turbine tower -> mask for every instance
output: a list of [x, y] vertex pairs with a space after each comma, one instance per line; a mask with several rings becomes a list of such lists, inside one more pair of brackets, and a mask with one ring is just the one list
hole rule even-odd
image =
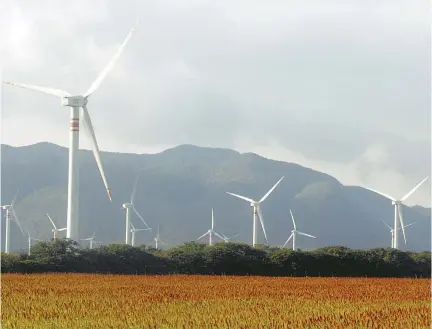
[[213, 245], [213, 241], [212, 236], [213, 238], [213, 234], [218, 237], [222, 240], [223, 240], [223, 237], [215, 231], [214, 230], [214, 210], [212, 207], [211, 228], [205, 233], [198, 238], [197, 237], [197, 241], [208, 235], [209, 235], [209, 245], [211, 246]]
[[291, 210], [290, 208], [290, 212], [294, 228], [291, 232], [292, 232], [291, 234], [283, 246], [284, 248], [291, 239], [292, 237], [293, 242], [292, 246], [292, 250], [296, 251], [296, 238], [297, 234], [313, 238], [317, 238], [316, 237], [299, 231], [297, 230], [295, 220]]
[[4, 205], [0, 207], [5, 210], [5, 247], [4, 252], [9, 254], [10, 250], [10, 242], [11, 238], [10, 229], [10, 225], [11, 219], [14, 220], [20, 229], [21, 233], [25, 236], [23, 229], [17, 216], [15, 210], [15, 202], [18, 195], [18, 191], [17, 191], [10, 205]]
[[158, 249], [158, 244], [159, 242], [165, 245], [167, 244], [163, 242], [160, 238], [159, 227], [159, 223], [158, 225], [158, 229], [156, 237], [154, 238], [155, 244], [155, 248]]
[[131, 245], [134, 246], [135, 246], [135, 233], [141, 231], [147, 231], [152, 229], [148, 228], [144, 228], [140, 229], [135, 228], [133, 224], [131, 223], [133, 222], [130, 222], [130, 226], [132, 227], [130, 230], [132, 236], [131, 241]]
[[391, 200], [394, 207], [394, 226], [393, 230], [394, 234], [394, 239], [393, 248], [398, 249], [398, 237], [399, 233], [398, 222], [398, 216], [400, 221], [400, 222], [405, 243], [406, 244], [405, 226], [403, 221], [402, 206], [403, 202], [407, 200], [428, 178], [428, 176], [425, 178], [400, 199], [397, 199], [389, 195], [379, 191], [366, 187], [365, 188], [371, 191], [381, 195]]
[[93, 127], [87, 107], [88, 99], [99, 87], [101, 83], [106, 76], [112, 69], [115, 63], [120, 56], [136, 28], [136, 23], [129, 33], [126, 38], [110, 61], [90, 87], [83, 95], [74, 95], [62, 90], [51, 88], [25, 84], [10, 82], [3, 82], [3, 83], [24, 88], [61, 98], [61, 105], [70, 107], [69, 151], [68, 192], [67, 219], [67, 237], [76, 241], [79, 239], [79, 207], [78, 203], [79, 197], [78, 185], [79, 181], [79, 165], [77, 155], [79, 148], [79, 123], [81, 121], [85, 131], [90, 139], [93, 153], [98, 167], [110, 201], [112, 201], [109, 187], [103, 169], [98, 145]]
[[[389, 228], [391, 235], [391, 248], [394, 248], [394, 232], [393, 228], [390, 227], [386, 222], [382, 221], [385, 225], [386, 226]], [[416, 223], [414, 222], [412, 223], [411, 223], [407, 225], [405, 225], [405, 228], [414, 224]], [[398, 228], [399, 231], [402, 228]]]
[[262, 202], [269, 196], [282, 180], [284, 177], [283, 175], [282, 177], [264, 196], [258, 201], [253, 200], [249, 198], [236, 194], [229, 192], [225, 192], [231, 195], [244, 200], [250, 202], [250, 204], [253, 208], [253, 246], [254, 248], [257, 244], [257, 218], [259, 217], [260, 222], [262, 227], [266, 242], [268, 243], [267, 237], [264, 225], [264, 221], [260, 207]]
[[147, 224], [143, 218], [136, 209], [134, 205], [136, 191], [139, 178], [139, 174], [135, 180], [134, 186], [132, 191], [131, 198], [129, 203], [125, 203], [122, 205], [125, 210], [126, 208], [125, 239], [125, 244], [129, 244], [129, 232], [131, 232], [130, 228], [131, 220], [131, 208], [144, 224], [146, 226], [146, 230], [152, 230]]
[[32, 255], [31, 254], [31, 243], [32, 239], [34, 241], [42, 241], [42, 240], [34, 238], [31, 237], [29, 232], [27, 232], [28, 234], [28, 256]]
[[55, 224], [51, 217], [50, 217], [48, 213], [46, 213], [47, 216], [52, 224], [54, 228], [52, 229], [53, 235], [53, 239], [56, 239], [56, 233], [59, 232], [67, 230], [67, 228], [62, 228], [58, 229]]
[[241, 234], [236, 234], [230, 237], [225, 236], [222, 232], [221, 234], [225, 243], [228, 243], [230, 239], [234, 238], [235, 237], [240, 235]]

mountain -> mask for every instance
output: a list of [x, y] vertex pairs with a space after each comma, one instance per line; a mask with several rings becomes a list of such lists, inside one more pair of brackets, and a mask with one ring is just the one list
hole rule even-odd
[[[298, 237], [297, 246], [302, 250], [331, 245], [342, 245], [352, 248], [388, 247], [392, 236], [381, 220], [391, 225], [393, 220], [393, 208], [390, 201], [381, 196], [360, 187], [343, 185], [336, 179], [326, 174], [292, 163], [270, 160], [253, 153], [241, 153], [227, 149], [198, 147], [191, 145], [183, 145], [155, 154], [127, 154], [102, 152], [102, 159], [113, 197], [113, 203], [109, 202], [91, 151], [80, 150], [80, 231], [83, 238], [90, 235], [96, 230], [97, 239], [106, 242], [124, 242], [124, 210], [122, 204], [129, 201], [134, 181], [139, 172], [140, 176], [135, 205], [153, 229], [160, 223], [161, 238], [171, 246], [195, 239], [210, 228], [211, 208], [215, 208], [215, 230], [228, 235], [241, 234], [232, 241], [251, 243], [252, 231], [252, 209], [248, 203], [224, 193], [228, 191], [256, 199], [260, 199], [281, 176], [286, 176], [282, 182], [262, 205], [269, 243], [273, 245], [282, 245], [289, 235], [292, 228], [289, 209], [293, 211], [299, 230], [314, 235], [317, 239]], [[1, 204], [9, 204], [18, 189], [19, 191], [16, 206], [17, 213], [23, 224], [35, 238], [48, 238], [52, 236], [50, 223], [46, 216], [46, 211], [58, 223], [57, 227], [66, 227], [68, 149], [50, 143], [40, 143], [23, 147], [1, 146]], [[407, 231], [408, 245], [401, 244], [402, 249], [416, 250], [430, 250], [431, 228], [430, 213], [417, 207], [403, 207], [406, 223], [417, 221]], [[25, 249], [27, 241], [13, 223], [11, 249]], [[137, 243], [152, 243], [153, 234], [145, 231], [136, 234]], [[140, 222], [133, 214], [132, 219], [137, 228]], [[259, 227], [259, 241], [263, 243], [264, 239]], [[2, 242], [4, 235], [4, 225], [2, 225]]]

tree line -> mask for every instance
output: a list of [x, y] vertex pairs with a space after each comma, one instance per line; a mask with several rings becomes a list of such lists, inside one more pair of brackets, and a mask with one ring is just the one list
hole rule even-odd
[[332, 277], [431, 277], [431, 252], [404, 252], [399, 250], [379, 248], [367, 250], [355, 250], [340, 246], [333, 246], [307, 251], [295, 251], [284, 248], [261, 246], [254, 248], [246, 244], [234, 243], [218, 243], [212, 246], [191, 242], [164, 251], [143, 245], [136, 247], [120, 244], [112, 244], [91, 249], [81, 249], [75, 241], [67, 239], [54, 239], [49, 241], [40, 242], [32, 246], [30, 255], [22, 253], [1, 254], [1, 273], [29, 273], [62, 272], [118, 274], [194, 274], [217, 275], [239, 275]]

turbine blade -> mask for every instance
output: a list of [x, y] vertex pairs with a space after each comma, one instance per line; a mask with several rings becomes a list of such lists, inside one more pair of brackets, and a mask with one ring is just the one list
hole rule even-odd
[[404, 201], [408, 198], [428, 179], [428, 176], [425, 178], [419, 183], [411, 190], [404, 196], [400, 199], [400, 201]]
[[64, 231], [68, 229], [66, 228], [62, 228], [60, 229], [56, 230], [58, 231]]
[[393, 197], [389, 195], [384, 193], [377, 190], [372, 189], [367, 187], [364, 187], [364, 188], [373, 192], [381, 195], [393, 201], [395, 201], [397, 200]]
[[71, 95], [67, 92], [62, 90], [46, 87], [18, 83], [10, 82], [4, 82], [2, 83], [6, 84], [23, 88], [44, 93], [50, 95], [58, 97], [70, 96]]
[[294, 230], [296, 230], [296, 225], [294, 217], [290, 208], [290, 214], [293, 222]]
[[91, 120], [88, 111], [86, 107], [83, 107], [81, 112], [82, 116], [82, 121], [84, 129], [88, 136], [91, 142], [92, 148], [93, 153], [98, 167], [110, 201], [112, 201], [110, 191], [105, 175], [103, 168], [101, 159], [100, 157], [100, 153], [96, 138]]
[[236, 234], [232, 236], [227, 239], [231, 239], [235, 237], [240, 235], [241, 234]]
[[279, 184], [283, 179], [284, 177], [283, 175], [282, 178], [281, 177], [277, 183], [276, 181], [276, 184], [263, 196], [259, 202], [261, 203], [262, 202], [268, 197]]
[[18, 189], [14, 196], [11, 203], [10, 209], [12, 213], [12, 218], [16, 223], [18, 226], [20, 230], [24, 237], [25, 235], [23, 228], [17, 215], [15, 209], [15, 203], [19, 193], [19, 191]]
[[242, 199], [251, 203], [254, 203], [255, 201], [249, 198], [236, 194], [230, 192], [226, 192], [226, 193], [236, 197]]
[[135, 228], [132, 222], [130, 221], [129, 220], [129, 224], [132, 228], [132, 230], [135, 230]]
[[151, 229], [148, 224], [147, 224], [143, 218], [136, 209], [134, 205], [132, 205], [132, 209], [133, 209], [136, 215], [137, 215], [147, 228], [147, 229], [151, 230]]
[[198, 238], [197, 237], [196, 241], [199, 240], [204, 237], [208, 234], [210, 233], [208, 232], [205, 233]]
[[386, 222], [382, 221], [391, 231], [392, 229]]
[[309, 237], [313, 238], [317, 238], [316, 237], [299, 231], [297, 231], [298, 234]]
[[137, 176], [134, 183], [133, 190], [131, 196], [131, 201], [132, 205], [134, 203], [136, 191], [139, 178], [139, 175], [137, 175]]
[[[397, 204], [397, 208], [398, 212], [401, 225], [403, 235], [405, 243], [405, 244], [407, 243], [406, 240], [405, 228], [404, 224], [402, 211], [401, 206], [400, 204]], [[397, 232], [396, 234], [398, 234]]]
[[413, 222], [411, 223], [406, 225], [405, 228], [412, 225], [416, 223], [417, 222]]
[[84, 95], [84, 97], [88, 97], [89, 96], [95, 91], [98, 89], [101, 83], [106, 76], [113, 68], [116, 62], [121, 55], [130, 39], [135, 31], [138, 24], [138, 20], [132, 27], [126, 38], [120, 46], [116, 53], [114, 55], [105, 67], [97, 78], [92, 84], [88, 90]]
[[47, 216], [51, 222], [55, 230], [56, 229], [57, 231], [57, 228], [51, 217], [50, 217], [48, 213], [46, 213]]
[[22, 226], [20, 222], [13, 206], [10, 208], [13, 216], [14, 220], [18, 226], [23, 236], [25, 236], [25, 234]]
[[168, 245], [166, 243], [159, 239], [158, 241], [165, 245]]
[[11, 207], [13, 208], [14, 206], [19, 193], [19, 191], [18, 189], [14, 196], [11, 203]]
[[224, 240], [224, 238], [219, 234], [217, 232], [213, 232], [219, 239]]
[[266, 242], [268, 245], [268, 241], [266, 232], [264, 224], [264, 221], [261, 210], [259, 205], [257, 206], [258, 210], [257, 208], [258, 211], [258, 214], [260, 221], [262, 227]]
[[284, 244], [283, 247], [285, 247], [289, 241], [290, 241], [293, 236], [294, 233], [291, 233], [291, 234]]
[[212, 207], [212, 217], [211, 228], [213, 231], [214, 225], [214, 211]]

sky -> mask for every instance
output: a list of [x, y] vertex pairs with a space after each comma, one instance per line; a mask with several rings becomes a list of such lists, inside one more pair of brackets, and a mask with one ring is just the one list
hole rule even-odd
[[[135, 21], [139, 20], [138, 28], [115, 67], [90, 98], [88, 107], [101, 151], [153, 153], [181, 144], [232, 148], [242, 152], [253, 152], [269, 158], [292, 162], [330, 174], [346, 185], [368, 186], [400, 198], [429, 173], [431, 166], [430, 101], [431, 87], [429, 2], [421, 0], [298, 0], [275, 1], [229, 0], [209, 1], [190, 0], [64, 1], [2, 0], [0, 4], [0, 59], [2, 80], [60, 88], [74, 94], [84, 93], [121, 44]], [[11, 86], [1, 85], [1, 143], [18, 146], [46, 141], [68, 146], [69, 113], [57, 98]], [[430, 206], [430, 181], [406, 202]], [[83, 134], [79, 145], [88, 149], [90, 145]]]

